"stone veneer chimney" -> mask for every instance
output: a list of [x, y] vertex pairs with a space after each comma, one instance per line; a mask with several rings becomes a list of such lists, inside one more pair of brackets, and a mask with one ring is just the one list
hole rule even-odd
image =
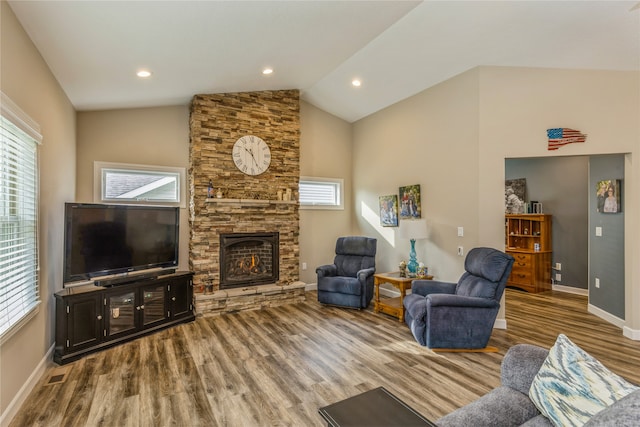
[[[299, 123], [299, 90], [282, 90], [275, 91], [197, 95], [192, 100], [190, 118], [190, 163], [189, 167], [190, 203], [190, 228], [189, 263], [194, 275], [194, 285], [197, 293], [206, 284], [212, 284], [214, 292], [219, 290], [220, 278], [219, 251], [221, 233], [238, 233], [279, 232], [280, 273], [278, 285], [286, 285], [299, 280], [299, 212], [297, 203], [276, 203], [278, 190], [291, 189], [296, 201], [299, 181], [300, 128]], [[235, 142], [244, 135], [255, 135], [262, 139], [270, 146], [272, 159], [267, 171], [257, 176], [246, 175], [237, 169], [232, 159], [232, 149]], [[223, 199], [207, 198], [209, 181], [213, 183], [214, 193], [222, 189]]]

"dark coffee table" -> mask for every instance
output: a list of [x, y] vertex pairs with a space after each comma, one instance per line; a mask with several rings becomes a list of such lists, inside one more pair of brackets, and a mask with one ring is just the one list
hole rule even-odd
[[383, 387], [379, 387], [319, 409], [319, 413], [327, 422], [329, 427], [365, 426], [369, 427], [382, 426], [386, 427], [401, 426], [422, 426], [437, 427], [433, 423], [422, 416]]

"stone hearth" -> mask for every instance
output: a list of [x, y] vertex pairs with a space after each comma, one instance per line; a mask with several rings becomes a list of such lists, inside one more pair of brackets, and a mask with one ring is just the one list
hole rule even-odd
[[215, 291], [210, 294], [195, 294], [195, 310], [197, 316], [212, 316], [242, 310], [254, 310], [286, 304], [301, 302], [305, 300], [305, 283], [297, 281], [287, 285], [261, 285], [244, 288], [239, 288]]

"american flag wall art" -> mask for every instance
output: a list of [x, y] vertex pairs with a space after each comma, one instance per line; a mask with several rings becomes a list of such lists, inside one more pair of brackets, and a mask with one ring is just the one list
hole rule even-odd
[[554, 128], [550, 129], [547, 129], [548, 143], [548, 150], [556, 150], [560, 147], [567, 144], [572, 143], [581, 143], [586, 141], [586, 134], [582, 134], [580, 131], [567, 128]]

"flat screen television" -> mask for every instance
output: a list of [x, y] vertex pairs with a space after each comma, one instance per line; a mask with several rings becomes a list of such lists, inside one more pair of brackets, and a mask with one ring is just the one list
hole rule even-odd
[[88, 280], [103, 276], [119, 275], [121, 278], [131, 272], [146, 270], [176, 267], [178, 263], [179, 243], [179, 207], [142, 206], [138, 205], [115, 205], [72, 203], [65, 203], [64, 258], [64, 283]]

